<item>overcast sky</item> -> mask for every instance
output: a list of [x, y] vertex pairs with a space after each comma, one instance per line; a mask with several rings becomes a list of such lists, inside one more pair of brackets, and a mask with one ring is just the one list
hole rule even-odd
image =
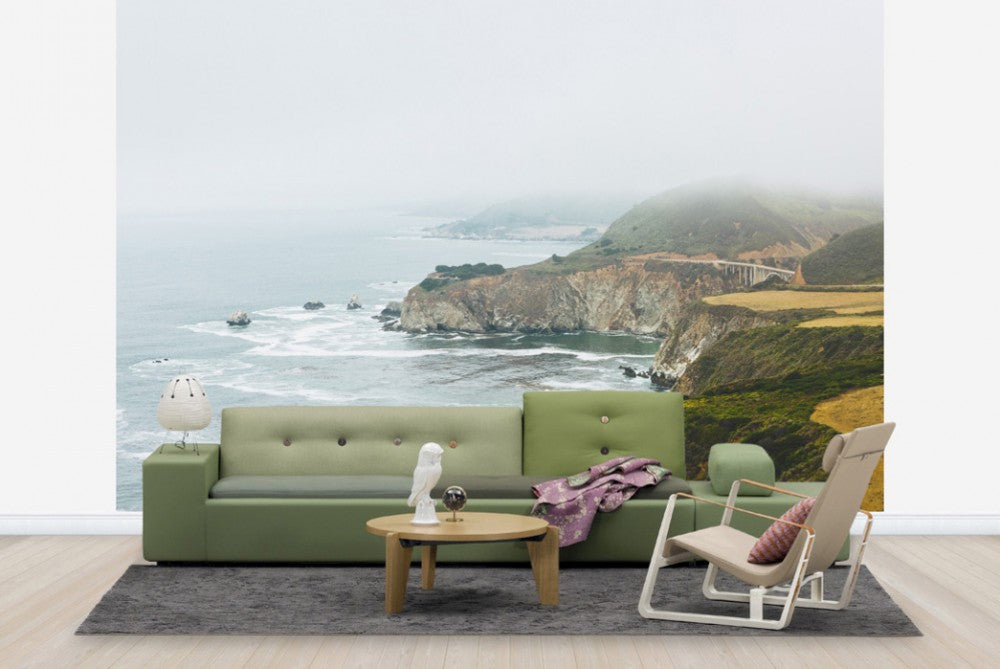
[[454, 1], [334, 2], [327, 0], [132, 0], [118, 4], [118, 197], [121, 212], [248, 208], [338, 208], [474, 197], [488, 200], [548, 190], [658, 192], [682, 182], [713, 176], [746, 175], [840, 189], [882, 188], [882, 5], [877, 0], [703, 0], [639, 2]]

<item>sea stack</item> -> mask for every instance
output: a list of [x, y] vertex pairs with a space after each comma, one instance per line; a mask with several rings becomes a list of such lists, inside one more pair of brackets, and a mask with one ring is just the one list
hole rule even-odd
[[251, 320], [247, 312], [242, 310], [236, 310], [228, 317], [227, 322], [229, 326], [245, 326], [249, 324]]
[[361, 309], [362, 305], [359, 298], [356, 294], [351, 296], [347, 304], [347, 309], [350, 310]]
[[317, 310], [325, 308], [325, 304], [320, 301], [307, 301], [302, 307], [306, 310]]
[[389, 301], [378, 315], [372, 317], [375, 319], [384, 322], [397, 319], [401, 316], [402, 306], [402, 302], [398, 301]]

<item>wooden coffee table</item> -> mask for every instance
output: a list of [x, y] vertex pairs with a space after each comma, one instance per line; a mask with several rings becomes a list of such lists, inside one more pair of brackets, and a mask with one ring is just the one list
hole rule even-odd
[[374, 518], [366, 523], [368, 533], [386, 537], [386, 553], [385, 611], [390, 614], [402, 612], [413, 547], [421, 545], [421, 588], [433, 589], [437, 544], [525, 540], [527, 545], [540, 603], [544, 605], [557, 605], [559, 601], [558, 577], [559, 557], [559, 530], [542, 519], [511, 514], [466, 512], [460, 514], [461, 522], [450, 522], [451, 513], [438, 513], [440, 525], [415, 525], [411, 523], [414, 514], [404, 514]]

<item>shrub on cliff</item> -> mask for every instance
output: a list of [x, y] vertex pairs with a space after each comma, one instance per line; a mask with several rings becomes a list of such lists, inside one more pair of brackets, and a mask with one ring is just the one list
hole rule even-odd
[[453, 280], [428, 277], [418, 283], [419, 287], [427, 291], [431, 291], [448, 284]]
[[455, 266], [439, 265], [435, 267], [435, 272], [444, 277], [452, 278], [462, 280], [482, 276], [491, 276], [503, 274], [506, 268], [499, 264], [488, 264], [481, 262], [476, 264], [466, 264]]
[[419, 287], [427, 291], [431, 291], [454, 282], [482, 276], [494, 276], [502, 274], [507, 270], [500, 264], [487, 264], [482, 262], [475, 264], [466, 264], [455, 266], [441, 265], [435, 266], [435, 273], [420, 282]]

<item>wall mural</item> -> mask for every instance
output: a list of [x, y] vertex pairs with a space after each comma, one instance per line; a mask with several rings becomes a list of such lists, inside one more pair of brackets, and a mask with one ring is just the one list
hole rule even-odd
[[[477, 158], [456, 167], [404, 147], [407, 131], [393, 131], [397, 159], [422, 176], [414, 184], [386, 165], [364, 162], [391, 131], [350, 133], [315, 152], [334, 122], [376, 112], [338, 88], [327, 95], [301, 93], [300, 103], [319, 106], [324, 114], [278, 123], [295, 105], [241, 104], [260, 90], [232, 88], [234, 67], [269, 91], [268, 68], [247, 65], [256, 43], [240, 41], [241, 25], [268, 25], [276, 44], [295, 44], [292, 55], [266, 58], [304, 58], [316, 69], [295, 70], [299, 86], [323, 87], [341, 71], [308, 54], [345, 54], [320, 37], [351, 17], [288, 16], [276, 5], [266, 17], [243, 17], [230, 26], [225, 11], [152, 21], [156, 3], [129, 3], [119, 12], [118, 439], [118, 508], [141, 509], [141, 462], [159, 443], [179, 439], [156, 424], [156, 405], [165, 382], [177, 373], [199, 376], [212, 402], [212, 423], [188, 440], [217, 441], [221, 407], [265, 404], [518, 405], [525, 390], [613, 389], [685, 394], [688, 479], [705, 478], [708, 448], [718, 442], [757, 442], [771, 454], [782, 480], [822, 480], [821, 452], [833, 434], [883, 420], [883, 212], [881, 194], [881, 27], [878, 3], [845, 3], [843, 8], [793, 1], [767, 9], [784, 15], [773, 41], [743, 34], [747, 22], [772, 25], [734, 2], [732, 16], [702, 15], [703, 7], [617, 7], [614, 27], [563, 8], [539, 21], [580, 23], [611, 44], [630, 45], [617, 64], [611, 48], [588, 60], [559, 64], [559, 78], [533, 77], [505, 45], [487, 39], [492, 21], [472, 21], [457, 47], [428, 37], [422, 46], [440, 57], [474, 39], [495, 66], [482, 90], [505, 89], [503, 117], [536, 118], [567, 152], [565, 162], [530, 153], [539, 140], [520, 127], [492, 131], [474, 118], [453, 136]], [[352, 64], [404, 98], [425, 85], [436, 114], [453, 94], [433, 87], [437, 80], [463, 76], [453, 61], [437, 57], [397, 77], [375, 56]], [[649, 105], [633, 118], [642, 143], [620, 128], [620, 108], [574, 108], [575, 85], [596, 101], [637, 87], [649, 66], [675, 87], [648, 87], [628, 103]], [[197, 52], [199, 27], [227, 25], [230, 53], [199, 61], [168, 46], [180, 42]], [[680, 23], [689, 31], [729, 30], [729, 51], [698, 40], [667, 44], [646, 39]], [[364, 23], [364, 53], [396, 54], [399, 40], [378, 41], [382, 29], [401, 39], [418, 39], [377, 21]], [[386, 113], [385, 126], [449, 133], [404, 104]], [[686, 73], [694, 62], [740, 84], [740, 101]], [[838, 52], [847, 40], [825, 36], [825, 22], [842, 20], [860, 30], [851, 58]], [[663, 126], [664, 112], [678, 105], [677, 89], [698, 109], [681, 128]], [[383, 185], [355, 200], [336, 194], [355, 174]], [[530, 179], [513, 178], [501, 164], [512, 142]], [[457, 19], [457, 6], [443, 2], [426, 16], [399, 25]], [[881, 464], [864, 506], [882, 510]], [[560, 45], [532, 42], [515, 50], [554, 57]], [[597, 66], [608, 70], [606, 93], [589, 80]], [[231, 132], [222, 119], [255, 127], [258, 136]], [[571, 92], [543, 100], [527, 95], [569, 85]], [[609, 149], [592, 147], [599, 129], [607, 128]], [[300, 161], [311, 171], [313, 191], [303, 185]], [[491, 124], [501, 117], [476, 107]], [[788, 20], [803, 34], [790, 39]], [[203, 93], [202, 105], [181, 104]], [[315, 29], [315, 43], [297, 30]]]

